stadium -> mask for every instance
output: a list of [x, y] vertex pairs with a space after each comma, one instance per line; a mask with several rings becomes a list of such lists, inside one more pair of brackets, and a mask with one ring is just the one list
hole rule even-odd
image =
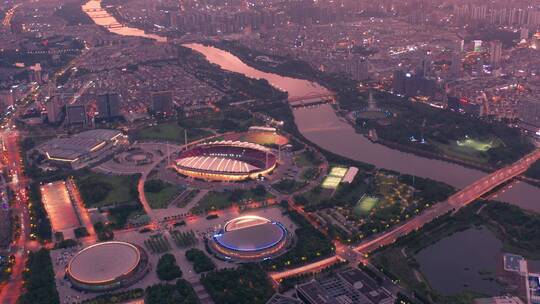
[[111, 242], [98, 243], [83, 249], [73, 256], [69, 262], [66, 270], [66, 274], [74, 288], [86, 291], [100, 292], [112, 290], [129, 286], [135, 283], [144, 277], [149, 270], [149, 264], [146, 252], [140, 247], [129, 243], [113, 241]]
[[226, 223], [222, 229], [217, 230], [208, 242], [209, 246], [216, 255], [228, 260], [241, 261], [261, 261], [282, 254], [287, 248], [291, 238], [287, 230], [281, 223], [272, 221], [262, 217], [251, 215], [236, 218]]
[[110, 155], [115, 152], [117, 148], [127, 143], [127, 137], [117, 130], [103, 129], [96, 129], [82, 132], [71, 136], [55, 138], [47, 141], [38, 146], [36, 150], [39, 154], [43, 155], [44, 159], [53, 165], [60, 167], [70, 167], [73, 169], [80, 169], [87, 166], [91, 163], [96, 162]]
[[188, 150], [181, 152], [175, 163], [175, 168], [177, 172], [185, 176], [207, 180], [218, 181], [238, 181], [258, 178], [269, 173], [276, 167], [277, 161], [276, 155], [269, 149], [263, 146], [256, 144], [238, 141], [217, 141], [198, 145]]

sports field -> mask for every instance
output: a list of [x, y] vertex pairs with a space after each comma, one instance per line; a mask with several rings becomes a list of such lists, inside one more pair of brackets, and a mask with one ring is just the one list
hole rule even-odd
[[493, 148], [498, 147], [501, 143], [500, 139], [494, 138], [482, 140], [473, 138], [463, 138], [463, 139], [454, 141], [449, 144], [437, 144], [437, 147], [441, 149], [443, 153], [451, 157], [462, 159], [468, 161], [482, 163], [486, 163], [489, 161], [488, 156], [486, 152]]
[[283, 145], [288, 144], [289, 140], [285, 137], [281, 135], [275, 133], [269, 132], [248, 132], [239, 139], [243, 141], [254, 143], [261, 145]]
[[482, 152], [485, 152], [496, 146], [495, 140], [491, 140], [483, 141], [470, 138], [465, 138], [467, 139], [456, 141], [456, 145], [460, 147], [463, 147], [471, 149]]
[[379, 202], [379, 199], [375, 197], [369, 196], [364, 196], [359, 200], [354, 208], [354, 211], [353, 211], [356, 216], [360, 216], [369, 214], [374, 207], [376, 207]]
[[336, 190], [339, 185], [341, 181], [345, 175], [347, 171], [347, 168], [341, 167], [332, 167], [329, 173], [325, 179], [324, 179], [322, 184], [322, 188], [327, 189], [331, 189]]

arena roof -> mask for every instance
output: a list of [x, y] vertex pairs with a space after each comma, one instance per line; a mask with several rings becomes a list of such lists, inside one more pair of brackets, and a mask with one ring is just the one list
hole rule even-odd
[[258, 150], [263, 151], [269, 151], [271, 150], [266, 147], [258, 144], [240, 141], [234, 141], [229, 140], [225, 141], [217, 141], [200, 144], [200, 146], [209, 145], [216, 145], [233, 146], [238, 147], [249, 148]]
[[269, 149], [263, 146], [256, 144], [238, 141], [215, 141], [198, 145], [191, 149], [183, 152], [176, 161], [177, 168], [184, 170], [196, 172], [206, 172], [216, 174], [232, 174], [236, 175], [247, 174], [266, 169], [273, 166], [276, 161], [275, 155], [271, 153]]
[[81, 132], [70, 137], [56, 138], [48, 141], [39, 146], [40, 150], [47, 154], [47, 158], [63, 161], [74, 161], [84, 155], [100, 148], [104, 142], [112, 140], [122, 134], [120, 131], [116, 130], [97, 129]]
[[122, 276], [130, 274], [138, 265], [140, 260], [140, 252], [136, 247], [128, 243], [122, 242], [106, 242], [96, 244], [88, 247], [78, 252], [70, 261], [68, 267], [68, 272], [72, 278], [82, 283], [89, 284], [104, 284], [111, 283]]
[[187, 157], [179, 160], [178, 159], [177, 164], [184, 167], [188, 167], [197, 170], [212, 171], [234, 173], [248, 173], [259, 168], [242, 161], [223, 157], [215, 156], [195, 156], [191, 157]]
[[225, 225], [223, 233], [214, 234], [214, 240], [220, 245], [231, 250], [249, 252], [258, 251], [270, 248], [278, 244], [285, 238], [286, 232], [284, 227], [280, 224], [261, 217], [253, 216], [243, 216], [232, 220]]

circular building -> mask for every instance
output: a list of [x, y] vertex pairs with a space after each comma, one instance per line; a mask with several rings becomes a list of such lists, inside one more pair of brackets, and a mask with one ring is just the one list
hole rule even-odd
[[198, 145], [188, 150], [181, 152], [175, 163], [176, 170], [181, 174], [186, 176], [208, 180], [223, 181], [237, 181], [256, 178], [266, 175], [276, 167], [277, 161], [276, 155], [269, 149], [263, 146], [251, 143], [236, 141], [217, 141]]
[[145, 252], [141, 247], [129, 243], [112, 241], [108, 242], [98, 243], [85, 248], [72, 257], [68, 264], [66, 271], [68, 277], [75, 288], [90, 291], [106, 291], [128, 286], [138, 281], [148, 272], [149, 268], [148, 258]]
[[278, 255], [284, 252], [289, 242], [288, 230], [279, 222], [275, 222], [259, 216], [248, 215], [236, 218], [226, 223], [222, 229], [216, 231], [209, 241], [210, 248], [219, 256], [228, 259], [243, 261], [258, 261], [270, 258]]

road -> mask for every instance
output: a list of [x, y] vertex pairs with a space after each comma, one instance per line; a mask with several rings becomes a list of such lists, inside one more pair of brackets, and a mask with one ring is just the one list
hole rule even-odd
[[23, 281], [22, 275], [24, 270], [28, 254], [30, 239], [30, 218], [28, 208], [28, 194], [26, 189], [28, 182], [24, 175], [23, 164], [19, 148], [19, 135], [17, 131], [10, 131], [8, 132], [3, 132], [1, 136], [5, 144], [7, 159], [7, 163], [5, 167], [13, 178], [10, 186], [15, 196], [15, 202], [14, 209], [21, 219], [21, 232], [19, 237], [12, 249], [12, 252], [15, 256], [15, 263], [13, 267], [11, 278], [0, 294], [0, 303], [5, 304], [15, 304], [21, 293]]
[[11, 26], [11, 22], [15, 13], [16, 9], [22, 4], [17, 4], [6, 12], [4, 19], [2, 21], [2, 25], [7, 28]]

